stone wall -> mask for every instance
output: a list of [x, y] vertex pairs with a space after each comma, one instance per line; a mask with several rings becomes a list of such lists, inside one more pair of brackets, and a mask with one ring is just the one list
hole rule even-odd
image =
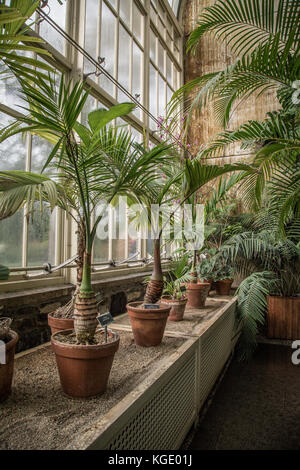
[[[19, 335], [19, 341], [17, 347], [18, 352], [37, 346], [50, 340], [50, 329], [47, 322], [48, 313], [52, 312], [59, 307], [65, 304], [70, 300], [73, 286], [69, 284], [63, 286], [35, 289], [31, 289], [26, 291], [0, 294], [0, 317], [9, 317], [13, 319], [12, 327]], [[150, 273], [143, 273], [117, 277], [103, 281], [95, 281], [93, 284], [96, 293], [100, 293], [102, 298], [99, 308], [99, 312], [102, 313], [109, 311], [115, 316], [126, 311], [126, 303], [139, 300], [143, 298], [145, 287], [143, 283], [144, 277]]]

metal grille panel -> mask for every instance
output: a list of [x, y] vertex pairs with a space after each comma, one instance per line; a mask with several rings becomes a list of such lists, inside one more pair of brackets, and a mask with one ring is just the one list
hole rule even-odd
[[211, 332], [200, 341], [200, 350], [199, 399], [200, 399], [199, 408], [203, 404], [212, 388], [229, 356], [231, 351], [231, 340], [233, 332], [234, 311], [229, 310]]
[[[186, 432], [193, 422], [195, 415], [195, 352], [187, 360], [183, 368], [181, 366], [170, 381], [160, 388], [159, 392], [154, 394], [142, 408], [134, 414], [127, 424], [109, 443], [106, 448], [113, 450], [161, 450], [176, 449], [182, 441]], [[186, 424], [183, 428], [183, 423]]]

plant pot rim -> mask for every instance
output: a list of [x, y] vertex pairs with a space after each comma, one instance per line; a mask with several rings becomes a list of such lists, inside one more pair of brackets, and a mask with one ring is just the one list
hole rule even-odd
[[267, 298], [285, 299], [289, 299], [300, 300], [300, 296], [288, 296], [272, 295], [270, 294], [266, 296], [268, 297]]
[[141, 302], [136, 302], [128, 303], [126, 306], [127, 311], [129, 316], [135, 317], [138, 318], [151, 320], [156, 319], [160, 319], [163, 317], [168, 317], [169, 313], [171, 309], [171, 306], [159, 307], [161, 308], [155, 309], [149, 309], [139, 308], [138, 305], [142, 305], [144, 303], [140, 301]]
[[51, 322], [52, 320], [57, 321], [61, 321], [59, 320], [64, 321], [69, 320], [74, 321], [74, 318], [72, 317], [54, 317], [52, 314], [53, 312], [49, 313], [48, 314], [48, 318]]
[[164, 297], [161, 298], [161, 303], [163, 303], [163, 301], [169, 302], [173, 302], [178, 303], [182, 302], [183, 303], [188, 301], [187, 297], [185, 297], [181, 299], [172, 299], [174, 298], [164, 296]]
[[187, 284], [187, 290], [199, 290], [203, 287], [207, 287], [211, 285], [211, 284], [207, 282], [208, 283], [203, 282], [199, 282], [197, 283], [193, 283]]
[[10, 334], [11, 338], [8, 343], [5, 344], [6, 349], [6, 353], [7, 352], [13, 348], [16, 344], [18, 342], [19, 338], [18, 334], [13, 330], [10, 329], [9, 332], [9, 336]]
[[223, 279], [215, 281], [216, 282], [223, 282], [230, 283], [231, 282], [232, 284], [233, 280], [232, 278], [225, 278], [227, 279]]
[[51, 341], [52, 345], [62, 350], [86, 351], [95, 352], [100, 351], [114, 347], [119, 344], [120, 338], [119, 334], [112, 330], [108, 329], [108, 334], [112, 334], [114, 336], [114, 340], [107, 343], [102, 343], [94, 345], [71, 344], [67, 343], [61, 342], [54, 337], [59, 334], [62, 335], [67, 335], [74, 332], [73, 328], [68, 330], [65, 330], [54, 333], [51, 337]]

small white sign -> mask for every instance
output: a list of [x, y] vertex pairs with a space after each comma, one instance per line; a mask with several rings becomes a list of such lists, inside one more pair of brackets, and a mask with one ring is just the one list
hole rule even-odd
[[6, 346], [4, 342], [5, 341], [0, 341], [0, 365], [5, 365], [6, 363]]

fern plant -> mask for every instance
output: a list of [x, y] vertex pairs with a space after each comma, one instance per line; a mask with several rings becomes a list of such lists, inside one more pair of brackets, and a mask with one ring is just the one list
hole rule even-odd
[[235, 270], [245, 277], [237, 290], [238, 300], [238, 321], [242, 331], [239, 347], [241, 358], [247, 358], [252, 353], [256, 346], [256, 336], [260, 326], [265, 324], [267, 305], [267, 295], [274, 295], [288, 297], [297, 296], [300, 292], [300, 248], [289, 239], [277, 240], [274, 233], [269, 231], [256, 232], [246, 232], [233, 237], [223, 245], [222, 250], [223, 256], [234, 266]]

